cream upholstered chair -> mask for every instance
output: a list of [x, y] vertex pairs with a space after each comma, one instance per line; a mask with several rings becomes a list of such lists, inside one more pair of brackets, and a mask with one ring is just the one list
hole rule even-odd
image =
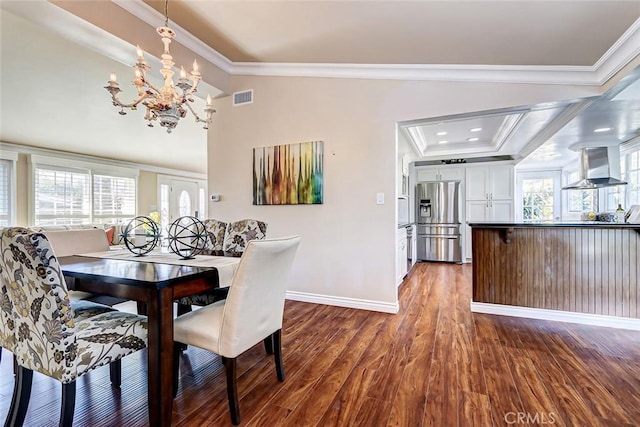
[[[204, 222], [211, 244], [212, 250], [214, 254], [220, 252], [227, 256], [241, 256], [250, 241], [266, 239], [267, 223], [252, 219], [246, 219], [232, 222], [228, 224], [218, 220], [212, 219], [208, 219]], [[181, 315], [191, 311], [191, 305], [205, 306], [226, 298], [228, 287], [224, 287], [207, 292], [182, 298], [178, 300], [178, 314]]]
[[294, 236], [285, 238], [249, 241], [234, 277], [226, 300], [216, 302], [210, 305], [174, 319], [174, 340], [176, 341], [174, 361], [174, 396], [177, 391], [180, 342], [209, 350], [221, 356], [226, 370], [228, 399], [232, 422], [237, 425], [240, 421], [240, 414], [237, 396], [236, 369], [236, 358], [241, 354], [259, 342], [264, 341], [269, 352], [273, 351], [278, 381], [284, 381], [284, 372], [281, 351], [281, 333], [286, 290], [292, 267], [294, 256], [300, 241], [300, 237]]
[[98, 366], [115, 363], [118, 369], [111, 369], [111, 381], [115, 386], [120, 386], [120, 358], [146, 347], [147, 337], [147, 317], [115, 311], [110, 311], [87, 317], [76, 316], [57, 258], [46, 236], [23, 228], [4, 228], [0, 237], [0, 266], [3, 286], [7, 285], [7, 293], [12, 315], [7, 320], [13, 325], [14, 343], [13, 352], [18, 367], [11, 407], [7, 416], [6, 425], [19, 426], [23, 424], [29, 403], [33, 371], [37, 371], [62, 382], [62, 408], [60, 418], [60, 426], [71, 426], [73, 419], [75, 400], [75, 380]]

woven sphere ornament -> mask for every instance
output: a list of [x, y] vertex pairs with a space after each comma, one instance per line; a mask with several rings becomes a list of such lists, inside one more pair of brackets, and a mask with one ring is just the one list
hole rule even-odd
[[137, 256], [143, 256], [153, 250], [157, 245], [160, 240], [161, 235], [159, 225], [149, 217], [143, 216], [138, 216], [134, 218], [127, 224], [122, 233], [122, 238], [128, 250]]
[[198, 218], [190, 216], [184, 216], [177, 219], [168, 226], [168, 244], [171, 251], [183, 259], [191, 259], [203, 251], [206, 245], [208, 237], [205, 226]]

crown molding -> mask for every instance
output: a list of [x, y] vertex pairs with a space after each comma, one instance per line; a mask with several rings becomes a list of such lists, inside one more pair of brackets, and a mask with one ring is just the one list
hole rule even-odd
[[605, 53], [593, 66], [595, 74], [596, 74], [600, 85], [603, 85], [624, 67], [640, 54], [640, 19], [639, 17], [612, 46]]
[[232, 70], [233, 75], [273, 76], [294, 77], [319, 77], [400, 80], [454, 81], [510, 83], [590, 85], [599, 85], [599, 81], [595, 76], [593, 66], [522, 66], [478, 65], [453, 65], [435, 64], [431, 65], [417, 64], [318, 64], [284, 63], [234, 63]]

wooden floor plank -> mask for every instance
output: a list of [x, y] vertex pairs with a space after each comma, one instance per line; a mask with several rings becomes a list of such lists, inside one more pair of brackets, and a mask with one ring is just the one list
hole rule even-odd
[[[291, 301], [286, 302], [282, 345], [287, 380], [281, 384], [275, 378], [273, 358], [267, 356], [261, 343], [238, 358], [238, 385], [243, 423], [248, 426], [404, 426], [503, 426], [520, 413], [554, 425], [635, 427], [640, 416], [640, 332], [555, 322], [476, 314], [470, 312], [471, 286], [471, 266], [436, 263], [418, 263], [399, 289], [399, 313], [395, 315]], [[146, 352], [142, 351], [123, 360], [123, 382], [120, 390], [109, 385], [108, 368], [99, 368], [79, 380], [74, 427], [147, 426]], [[218, 356], [189, 346], [181, 358], [180, 387], [174, 403], [173, 425], [182, 427], [207, 425], [232, 426], [228, 414], [224, 369]], [[60, 383], [36, 373], [32, 399], [25, 423], [27, 427], [56, 426], [60, 408]], [[0, 364], [0, 421], [7, 416], [13, 384], [11, 356], [4, 350]], [[553, 423], [539, 416], [553, 412], [556, 417]]]

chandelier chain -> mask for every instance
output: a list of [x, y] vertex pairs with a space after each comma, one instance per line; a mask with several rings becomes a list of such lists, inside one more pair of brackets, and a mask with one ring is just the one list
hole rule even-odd
[[164, 10], [165, 20], [165, 27], [168, 27], [168, 0], [165, 0]]

